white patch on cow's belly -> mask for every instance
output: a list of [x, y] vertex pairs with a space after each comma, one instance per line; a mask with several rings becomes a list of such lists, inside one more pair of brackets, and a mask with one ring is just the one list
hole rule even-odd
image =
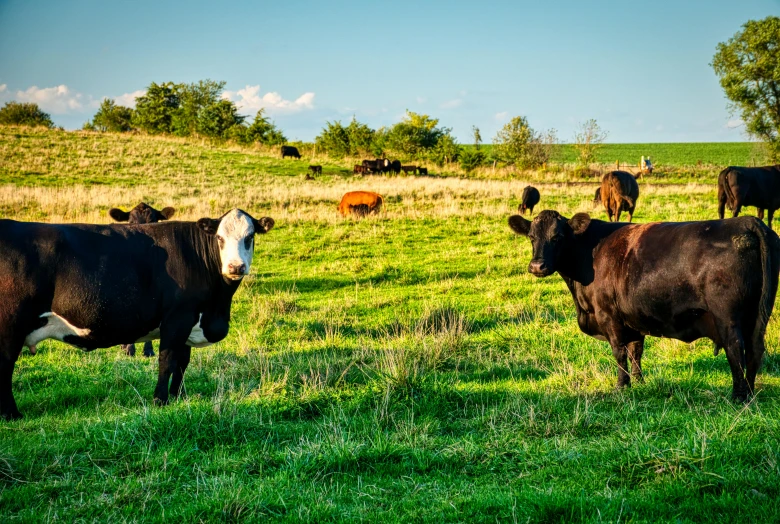
[[35, 330], [26, 336], [24, 341], [24, 345], [30, 348], [47, 339], [55, 339], [63, 342], [66, 336], [71, 335], [81, 337], [87, 337], [92, 331], [86, 328], [78, 328], [69, 323], [67, 320], [53, 312], [47, 312], [40, 315], [40, 318], [47, 318], [47, 323], [42, 327]]
[[[202, 317], [201, 313], [197, 323], [193, 326], [186, 342], [187, 345], [194, 347], [205, 347], [213, 344], [213, 342], [209, 342], [206, 338], [200, 325], [200, 321]], [[160, 339], [160, 325], [148, 334], [136, 340], [136, 342], [145, 342]]]
[[201, 327], [200, 322], [202, 318], [202, 314], [200, 314], [198, 322], [192, 329], [190, 334], [187, 340], [187, 345], [194, 347], [204, 347], [214, 344], [208, 341], [205, 336]]

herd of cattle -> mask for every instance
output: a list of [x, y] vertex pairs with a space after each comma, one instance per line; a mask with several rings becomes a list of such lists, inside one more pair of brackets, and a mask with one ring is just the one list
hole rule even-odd
[[[383, 159], [363, 160], [361, 164], [353, 166], [353, 173], [362, 175], [371, 174], [399, 174], [403, 172], [407, 174], [428, 175], [428, 169], [424, 167], [409, 165], [404, 165], [398, 160], [389, 161], [391, 160], [384, 158]], [[296, 146], [281, 146], [281, 154], [283, 159], [288, 157], [299, 159], [302, 157]], [[313, 175], [322, 174], [322, 165], [308, 165], [309, 173], [306, 178], [311, 180]]]
[[[257, 219], [237, 208], [216, 219], [202, 218], [196, 222], [170, 222], [174, 208], [156, 210], [143, 203], [128, 213], [115, 208], [108, 213], [114, 220], [128, 224], [48, 224], [0, 220], [0, 415], [7, 419], [21, 418], [12, 391], [12, 373], [23, 346], [34, 352], [37, 344], [51, 338], [88, 350], [119, 345], [131, 356], [135, 353], [134, 343], [145, 342], [144, 355], [153, 356], [150, 340], [160, 339], [158, 378], [153, 399], [162, 405], [179, 395], [193, 346], [204, 347], [224, 339], [228, 335], [232, 298], [244, 276], [250, 273], [255, 238], [272, 230], [275, 221], [268, 217]], [[530, 221], [517, 214], [509, 218], [510, 229], [530, 239], [533, 253], [528, 272], [540, 278], [559, 272], [572, 294], [581, 331], [610, 344], [618, 366], [618, 387], [643, 378], [641, 364], [645, 336], [669, 337], [689, 342], [706, 336], [715, 343], [715, 354], [724, 347], [732, 374], [732, 397], [745, 401], [754, 391], [756, 375], [763, 359], [766, 327], [774, 305], [780, 270], [780, 238], [759, 219], [749, 217], [721, 220], [727, 206], [736, 218], [743, 206], [755, 206], [771, 220], [780, 203], [780, 166], [761, 168], [729, 167], [720, 174], [718, 185], [719, 220], [681, 223], [618, 223], [621, 211], [627, 211], [631, 221], [640, 191], [632, 175], [617, 171], [604, 175], [597, 195], [607, 210], [610, 223], [579, 213], [569, 219], [547, 209]], [[380, 210], [384, 200], [377, 193], [356, 191], [345, 194], [338, 206], [339, 213], [363, 215]], [[532, 211], [541, 199], [538, 190], [529, 186], [523, 193], [520, 212]]]

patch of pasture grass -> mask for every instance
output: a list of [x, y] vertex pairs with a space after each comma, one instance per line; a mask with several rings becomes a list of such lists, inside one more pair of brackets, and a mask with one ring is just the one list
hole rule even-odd
[[[569, 522], [573, 521], [708, 522], [742, 519], [769, 523], [780, 518], [780, 373], [778, 312], [774, 313], [767, 336], [768, 353], [755, 401], [747, 405], [730, 402], [730, 375], [724, 354], [714, 358], [708, 340], [690, 344], [648, 337], [644, 360], [646, 383], [616, 392], [616, 366], [607, 345], [580, 333], [569, 293], [558, 275], [538, 280], [527, 273], [530, 243], [510, 233], [505, 218], [516, 208], [522, 181], [431, 181], [430, 185], [404, 180], [372, 179], [392, 201], [382, 215], [358, 221], [334, 216], [339, 191], [369, 183], [352, 177], [307, 186], [291, 172], [274, 172], [273, 159], [258, 155], [258, 164], [241, 168], [245, 156], [213, 150], [224, 170], [206, 174], [186, 158], [192, 143], [119, 136], [128, 149], [171, 148], [187, 184], [160, 182], [164, 177], [139, 160], [151, 178], [131, 182], [128, 175], [93, 175], [106, 183], [93, 191], [77, 185], [63, 196], [38, 187], [0, 193], [2, 214], [21, 219], [97, 220], [114, 199], [144, 196], [178, 208], [187, 220], [236, 205], [277, 218], [275, 230], [257, 239], [252, 271], [235, 296], [230, 335], [216, 346], [195, 350], [184, 383], [186, 397], [162, 409], [151, 405], [157, 360], [124, 357], [116, 347], [88, 353], [51, 341], [40, 344], [38, 355], [23, 354], [16, 367], [14, 389], [24, 420], [0, 424], [0, 513], [5, 521], [370, 521]], [[642, 186], [635, 221], [689, 220], [715, 217], [715, 187], [692, 185]], [[541, 207], [605, 216], [591, 207], [592, 186], [543, 185]], [[72, 135], [60, 154], [73, 159], [88, 140]], [[254, 176], [223, 190], [220, 185], [243, 168]]]

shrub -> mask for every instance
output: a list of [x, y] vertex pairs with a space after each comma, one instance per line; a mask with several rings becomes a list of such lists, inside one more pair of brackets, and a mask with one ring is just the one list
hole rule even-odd
[[136, 108], [132, 120], [133, 125], [139, 129], [151, 134], [169, 133], [173, 132], [173, 123], [175, 115], [180, 105], [180, 97], [181, 85], [170, 82], [161, 84], [152, 82], [148, 88], [146, 94], [137, 98]]
[[485, 154], [481, 150], [473, 149], [467, 149], [460, 154], [460, 166], [466, 173], [470, 173], [485, 162], [486, 158]]
[[493, 141], [495, 146], [493, 152], [497, 159], [520, 168], [533, 168], [541, 166], [549, 159], [552, 148], [557, 141], [555, 131], [551, 130], [544, 133], [538, 133], [530, 126], [526, 117], [516, 116], [498, 131]]
[[37, 126], [42, 126], [53, 129], [54, 125], [49, 114], [42, 111], [36, 103], [21, 103], [12, 101], [6, 103], [0, 110], [0, 125], [14, 125]]
[[238, 109], [232, 101], [224, 99], [201, 108], [197, 116], [196, 125], [196, 131], [203, 135], [214, 138], [227, 138], [228, 132], [231, 128], [238, 127], [244, 122], [245, 117], [238, 114]]
[[85, 124], [84, 128], [104, 132], [126, 132], [133, 129], [132, 123], [133, 109], [126, 107], [117, 105], [113, 100], [104, 98], [98, 111], [93, 118], [92, 122]]

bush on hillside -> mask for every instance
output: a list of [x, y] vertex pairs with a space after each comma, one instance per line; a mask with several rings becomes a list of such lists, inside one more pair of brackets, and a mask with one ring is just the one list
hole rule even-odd
[[54, 124], [49, 115], [41, 110], [37, 104], [33, 103], [21, 103], [13, 101], [6, 103], [0, 110], [0, 125], [43, 126], [49, 128], [53, 128]]
[[85, 124], [83, 129], [105, 132], [126, 132], [133, 129], [132, 121], [133, 113], [133, 109], [123, 106], [117, 105], [113, 100], [106, 98], [102, 102], [98, 111], [94, 116], [92, 121]]

